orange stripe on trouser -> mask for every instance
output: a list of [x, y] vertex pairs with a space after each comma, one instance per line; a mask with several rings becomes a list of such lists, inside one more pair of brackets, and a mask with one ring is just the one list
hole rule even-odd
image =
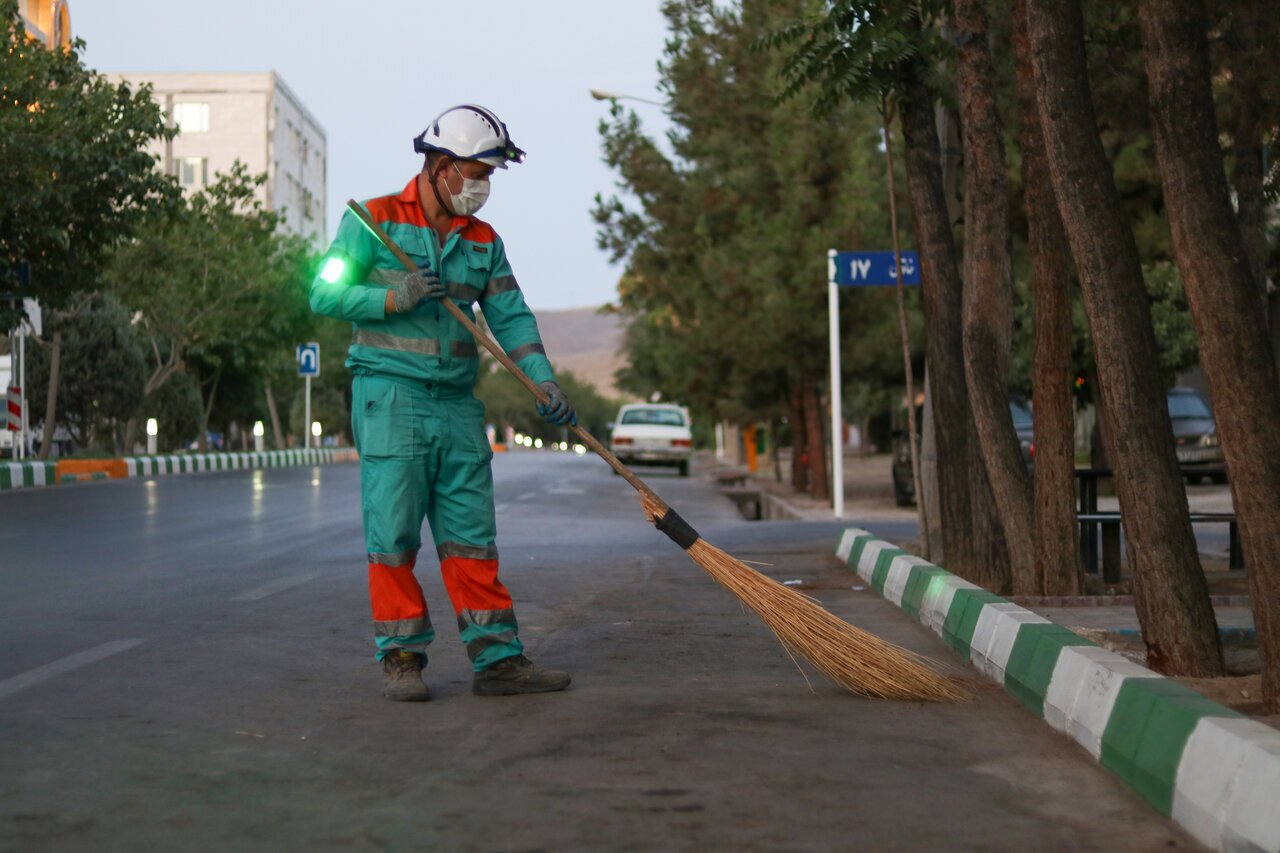
[[511, 596], [503, 584], [497, 578], [498, 560], [451, 557], [443, 558], [441, 567], [444, 582], [456, 614], [460, 614], [464, 610], [507, 610], [513, 608]]
[[413, 573], [413, 565], [389, 566], [378, 563], [369, 563], [369, 588], [374, 622], [389, 622], [423, 618], [426, 612], [426, 604], [422, 590]]

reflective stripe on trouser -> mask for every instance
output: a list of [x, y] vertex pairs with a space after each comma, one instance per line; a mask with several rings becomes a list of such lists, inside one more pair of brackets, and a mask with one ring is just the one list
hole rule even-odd
[[362, 503], [378, 658], [397, 648], [422, 653], [434, 637], [421, 588], [413, 574], [424, 518], [428, 521], [441, 563], [442, 574], [473, 665], [477, 671], [522, 652], [510, 595], [498, 578], [490, 447], [483, 427], [483, 405], [470, 396], [441, 398], [422, 387], [372, 376], [357, 376], [353, 384], [353, 430], [361, 456]]

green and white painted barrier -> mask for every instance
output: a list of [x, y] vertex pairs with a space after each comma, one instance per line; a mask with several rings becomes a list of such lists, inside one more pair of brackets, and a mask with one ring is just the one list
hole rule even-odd
[[946, 643], [1052, 727], [1072, 737], [1153, 806], [1210, 847], [1226, 851], [1280, 851], [1280, 731], [1247, 718], [1031, 612], [955, 576], [860, 529], [844, 530], [836, 555], [883, 596], [939, 634]]
[[56, 485], [57, 479], [55, 461], [15, 461], [13, 462], [0, 462], [0, 489], [16, 489]]
[[327, 448], [323, 449], [302, 449], [241, 453], [188, 454], [133, 457], [127, 457], [123, 459], [128, 477], [256, 468], [266, 468], [318, 464], [357, 460], [359, 455], [351, 448]]

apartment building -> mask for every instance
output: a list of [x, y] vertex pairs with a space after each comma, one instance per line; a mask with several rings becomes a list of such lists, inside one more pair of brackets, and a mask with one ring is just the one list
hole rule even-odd
[[67, 47], [72, 42], [69, 7], [66, 0], [19, 0], [19, 10], [29, 35], [47, 46]]
[[196, 190], [212, 182], [218, 173], [228, 171], [238, 158], [254, 174], [266, 173], [268, 179], [259, 196], [268, 208], [281, 213], [283, 227], [323, 248], [328, 238], [326, 223], [326, 140], [324, 129], [276, 72], [259, 73], [124, 73], [112, 75], [133, 85], [149, 83], [169, 122], [179, 133], [171, 140], [154, 143], [153, 152], [159, 156], [161, 168], [188, 190]]

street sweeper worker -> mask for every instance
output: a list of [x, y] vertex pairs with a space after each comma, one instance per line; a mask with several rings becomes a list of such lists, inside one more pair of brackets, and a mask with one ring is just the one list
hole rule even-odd
[[474, 673], [473, 692], [479, 695], [503, 695], [563, 690], [571, 680], [566, 673], [538, 668], [524, 656], [511, 596], [499, 578], [490, 447], [484, 425], [484, 405], [473, 396], [479, 363], [477, 343], [439, 302], [450, 298], [473, 320], [473, 303], [479, 304], [492, 334], [514, 362], [549, 394], [549, 404], [537, 406], [539, 414], [558, 426], [577, 422], [573, 407], [557, 384], [534, 318], [521, 292], [498, 234], [474, 215], [488, 198], [492, 173], [525, 157], [493, 112], [472, 104], [445, 109], [414, 141], [414, 150], [425, 156], [422, 167], [399, 194], [367, 200], [364, 208], [419, 267], [410, 274], [351, 211], [347, 212], [311, 286], [310, 303], [314, 312], [353, 323], [353, 336], [346, 365], [352, 372], [352, 429], [361, 458], [362, 511], [377, 658], [384, 667], [384, 696], [397, 701], [423, 701], [430, 695], [421, 677], [434, 631], [422, 590], [416, 578], [423, 519], [428, 522], [444, 581]]

